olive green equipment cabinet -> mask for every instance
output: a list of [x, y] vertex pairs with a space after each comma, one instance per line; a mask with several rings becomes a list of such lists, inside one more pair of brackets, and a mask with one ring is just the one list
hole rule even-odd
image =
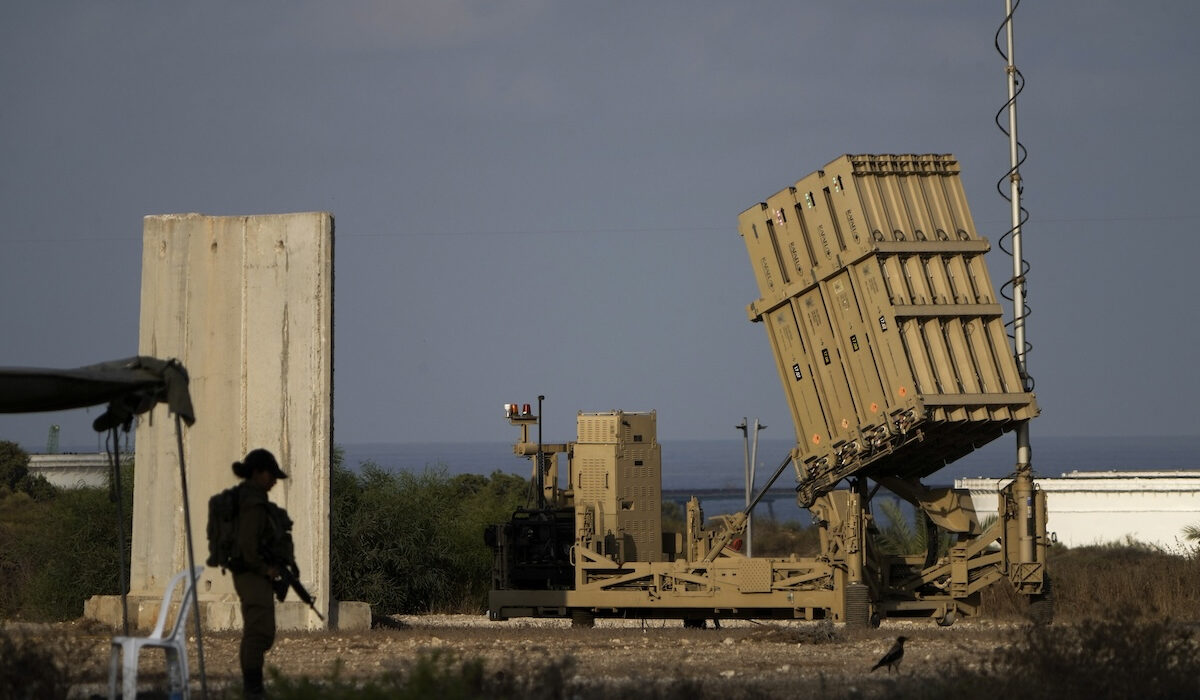
[[[506, 405], [507, 419], [522, 432], [513, 452], [531, 458], [538, 499], [485, 534], [496, 555], [488, 610], [492, 619], [551, 616], [589, 625], [596, 617], [675, 618], [690, 626], [721, 618], [823, 619], [866, 626], [888, 617], [929, 617], [944, 625], [977, 611], [982, 588], [1005, 579], [1031, 600], [1031, 613], [1044, 622], [1051, 615], [1049, 581], [1045, 571], [1046, 500], [1030, 479], [1015, 479], [1000, 495], [999, 518], [981, 526], [967, 493], [923, 483], [944, 466], [1035, 417], [1038, 411], [1034, 397], [1023, 385], [984, 257], [990, 246], [975, 229], [952, 155], [846, 155], [741, 213], [738, 223], [761, 295], [748, 306], [749, 318], [766, 329], [795, 429], [795, 444], [771, 480], [791, 466], [799, 504], [810, 510], [819, 529], [820, 549], [816, 556], [745, 557], [738, 548], [748, 510], [707, 520], [695, 498], [687, 506], [683, 532], [664, 531], [661, 516], [661, 456], [654, 413], [579, 413], [576, 441], [554, 445], [530, 440], [530, 429], [540, 424], [528, 406]], [[883, 551], [871, 508], [882, 488], [909, 502], [927, 532], [928, 552], [900, 556]]]

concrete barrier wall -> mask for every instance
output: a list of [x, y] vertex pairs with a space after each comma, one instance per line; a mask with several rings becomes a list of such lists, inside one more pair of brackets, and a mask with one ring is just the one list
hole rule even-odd
[[[280, 481], [271, 493], [272, 500], [286, 508], [295, 522], [296, 555], [302, 578], [324, 613], [329, 610], [329, 487], [332, 425], [333, 309], [333, 218], [321, 212], [277, 215], [218, 217], [195, 214], [147, 216], [144, 223], [139, 354], [178, 359], [187, 367], [197, 422], [184, 430], [183, 441], [196, 561], [200, 565], [208, 555], [205, 533], [208, 497], [238, 482], [230, 466], [255, 447], [272, 450], [290, 479]], [[178, 456], [173, 420], [160, 405], [138, 424], [130, 595], [159, 598], [172, 575], [185, 568], [187, 558]], [[231, 576], [207, 568], [198, 584], [202, 605], [236, 602]], [[323, 626], [310, 614], [297, 626], [315, 628]]]

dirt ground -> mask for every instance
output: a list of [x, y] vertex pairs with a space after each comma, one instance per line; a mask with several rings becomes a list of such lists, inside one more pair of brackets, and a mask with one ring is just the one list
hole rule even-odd
[[[718, 628], [684, 629], [679, 621], [597, 620], [595, 628], [573, 628], [563, 620], [519, 620], [492, 623], [483, 616], [430, 615], [394, 617], [395, 627], [358, 633], [280, 633], [266, 666], [286, 678], [323, 678], [362, 679], [405, 672], [417, 658], [437, 651], [453, 658], [481, 658], [489, 673], [529, 673], [570, 656], [566, 686], [580, 690], [606, 688], [622, 696], [675, 697], [670, 684], [688, 681], [706, 697], [886, 696], [893, 680], [884, 669], [871, 673], [871, 667], [901, 634], [909, 639], [900, 673], [909, 679], [940, 673], [952, 659], [968, 668], [1011, 638], [1014, 626], [969, 620], [944, 629], [928, 621], [887, 621], [877, 630], [852, 630], [823, 623], [726, 621]], [[36, 635], [67, 647], [71, 657], [72, 697], [88, 698], [106, 693], [111, 630], [96, 623], [79, 622], [27, 627]], [[239, 697], [240, 679], [237, 663], [238, 632], [204, 634], [204, 664], [210, 697]], [[144, 653], [139, 673], [141, 689], [161, 688], [165, 678], [159, 653]], [[193, 697], [199, 697], [199, 662], [193, 645], [190, 650]]]

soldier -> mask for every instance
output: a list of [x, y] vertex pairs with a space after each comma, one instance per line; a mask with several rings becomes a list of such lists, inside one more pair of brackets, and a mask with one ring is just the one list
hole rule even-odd
[[238, 489], [240, 496], [237, 539], [234, 555], [241, 565], [234, 571], [234, 586], [240, 600], [244, 626], [239, 655], [245, 698], [264, 698], [263, 671], [265, 654], [273, 645], [275, 634], [274, 582], [281, 574], [277, 558], [269, 556], [279, 537], [267, 495], [278, 479], [287, 478], [270, 451], [261, 448], [250, 451], [243, 460], [232, 465], [233, 473], [244, 480]]

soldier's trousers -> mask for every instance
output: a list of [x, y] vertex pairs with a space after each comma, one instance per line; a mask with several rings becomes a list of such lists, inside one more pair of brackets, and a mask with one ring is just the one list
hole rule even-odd
[[234, 575], [234, 585], [240, 601], [244, 625], [239, 658], [242, 671], [263, 668], [265, 653], [272, 647], [275, 636], [275, 618], [274, 593], [270, 581], [264, 576], [254, 573], [247, 572]]

